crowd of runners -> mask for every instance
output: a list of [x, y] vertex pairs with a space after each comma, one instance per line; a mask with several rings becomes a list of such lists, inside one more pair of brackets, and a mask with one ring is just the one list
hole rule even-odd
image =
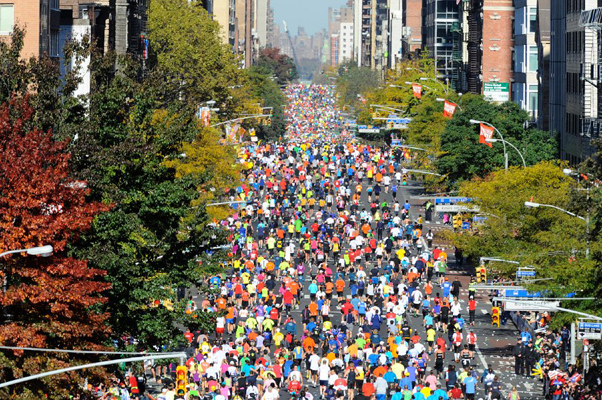
[[[344, 129], [332, 87], [293, 85], [286, 90], [290, 105], [286, 111], [289, 126], [283, 143], [250, 144], [241, 148], [240, 157], [250, 164], [237, 198], [247, 204], [222, 223], [231, 232], [232, 258], [225, 273], [210, 277], [206, 283], [218, 292], [214, 299], [199, 305], [219, 312], [215, 333], [186, 332], [195, 354], [187, 361], [189, 386], [185, 399], [243, 400], [312, 399], [343, 400], [435, 400], [483, 398], [520, 400], [517, 390], [503, 392], [498, 374], [475, 363], [477, 337], [474, 331], [476, 300], [471, 286], [460, 303], [462, 283], [448, 274], [447, 253], [432, 246], [433, 233], [423, 232], [424, 218], [400, 195], [404, 180], [404, 166], [412, 155], [400, 149], [381, 148], [360, 144]], [[156, 399], [177, 399], [174, 385], [168, 385]], [[133, 398], [140, 397], [140, 391], [130, 389]]]

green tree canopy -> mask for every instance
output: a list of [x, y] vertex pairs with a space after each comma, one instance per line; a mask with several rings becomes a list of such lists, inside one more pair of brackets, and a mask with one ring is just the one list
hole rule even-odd
[[256, 65], [261, 68], [263, 68], [276, 78], [276, 83], [279, 85], [284, 85], [293, 81], [299, 78], [297, 68], [292, 58], [284, 54], [280, 53], [280, 49], [273, 47], [269, 48], [265, 48], [260, 50], [259, 56]]
[[[470, 119], [486, 121], [496, 127], [502, 134], [505, 140], [513, 144], [520, 150], [524, 157], [527, 165], [533, 165], [540, 161], [551, 160], [557, 157], [557, 142], [555, 138], [547, 133], [525, 126], [528, 120], [528, 114], [519, 108], [516, 104], [509, 102], [497, 105], [484, 100], [481, 96], [465, 95], [460, 103], [463, 111], [449, 121], [441, 137], [441, 154], [436, 163], [438, 173], [446, 175], [451, 183], [468, 180], [475, 176], [483, 177], [492, 171], [504, 167], [503, 143], [493, 143], [491, 148], [479, 142], [479, 125], [470, 123]], [[515, 150], [507, 146], [509, 165], [522, 165], [520, 157]], [[494, 137], [499, 138], [496, 132]]]
[[365, 94], [377, 88], [381, 82], [377, 72], [367, 67], [357, 67], [357, 65], [352, 62], [348, 62], [339, 68], [339, 75], [337, 81], [337, 88], [344, 104], [352, 105], [356, 103], [359, 95]]
[[[563, 173], [562, 166], [555, 162], [542, 162], [526, 168], [511, 167], [508, 172], [500, 170], [481, 178], [463, 182], [460, 186], [460, 195], [472, 198], [474, 203], [479, 206], [481, 215], [486, 216], [487, 220], [477, 225], [474, 232], [459, 231], [450, 235], [453, 243], [462, 248], [465, 253], [476, 261], [480, 256], [490, 256], [519, 261], [521, 266], [535, 266], [537, 278], [554, 278], [550, 281], [545, 281], [534, 289], [544, 288], [551, 291], [556, 295], [561, 295], [578, 290], [590, 290], [592, 286], [591, 276], [594, 269], [594, 263], [585, 257], [585, 222], [552, 208], [544, 207], [529, 209], [524, 206], [525, 201], [531, 201], [543, 204], [548, 204], [571, 210], [570, 193], [575, 182]], [[516, 265], [496, 262], [495, 268], [507, 277], [514, 277]]]
[[245, 84], [245, 72], [240, 67], [237, 56], [232, 53], [228, 45], [221, 40], [219, 23], [211, 18], [199, 0], [153, 0], [150, 4], [148, 19], [151, 59], [159, 67], [164, 86], [175, 93], [174, 98], [182, 99], [192, 105], [201, 106], [205, 101], [214, 100], [222, 113], [235, 111], [242, 101], [237, 95], [239, 92], [230, 89]]

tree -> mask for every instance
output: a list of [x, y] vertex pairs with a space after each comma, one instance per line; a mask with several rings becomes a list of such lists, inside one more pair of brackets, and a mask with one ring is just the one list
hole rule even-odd
[[352, 105], [356, 103], [358, 99], [358, 95], [364, 94], [375, 89], [380, 83], [380, 79], [377, 72], [367, 67], [358, 67], [353, 62], [349, 62], [339, 67], [339, 75], [337, 81], [337, 89], [340, 94], [341, 100], [343, 104]]
[[249, 84], [253, 97], [263, 100], [264, 107], [271, 107], [271, 112], [266, 109], [263, 111], [272, 113], [271, 122], [269, 126], [265, 123], [259, 125], [257, 129], [259, 137], [263, 139], [275, 139], [279, 138], [284, 134], [286, 127], [286, 123], [284, 115], [284, 108], [286, 104], [286, 98], [276, 83], [270, 79], [270, 74], [269, 70], [258, 66], [254, 66], [248, 70], [249, 80]]
[[220, 35], [220, 24], [213, 20], [204, 8], [200, 0], [155, 0], [150, 3], [148, 19], [149, 37], [151, 44], [151, 65], [155, 62], [160, 71], [160, 78], [164, 87], [172, 91], [174, 99], [180, 99], [194, 107], [200, 107], [205, 101], [214, 100], [222, 113], [229, 115], [235, 114], [241, 100], [231, 88], [245, 83], [245, 72], [239, 66], [238, 58], [230, 51], [228, 43], [224, 43]]
[[[0, 107], [0, 192], [0, 252], [49, 244], [55, 248], [51, 258], [14, 255], [3, 260], [2, 278], [8, 283], [0, 298], [5, 318], [0, 326], [0, 335], [3, 345], [51, 348], [68, 348], [102, 350], [110, 330], [106, 322], [108, 316], [102, 309], [107, 300], [105, 293], [111, 284], [101, 281], [107, 271], [89, 267], [86, 261], [69, 256], [69, 246], [88, 230], [94, 218], [110, 207], [97, 202], [87, 202], [86, 197], [89, 192], [85, 182], [70, 179], [70, 156], [66, 152], [67, 142], [54, 142], [51, 132], [26, 128], [33, 119], [34, 111], [26, 98], [14, 99]], [[72, 365], [87, 359], [79, 356], [64, 357], [55, 353], [3, 352], [0, 357], [3, 366], [0, 375], [3, 381]], [[32, 381], [2, 390], [2, 397], [39, 398], [51, 393], [51, 398], [65, 398], [74, 393], [69, 387], [83, 384], [83, 376], [94, 376], [89, 372], [72, 373], [46, 379]]]
[[[550, 281], [544, 281], [539, 285], [534, 285], [534, 289], [545, 289], [558, 296], [571, 292], [592, 289], [591, 275], [594, 267], [593, 262], [585, 258], [585, 223], [581, 220], [554, 209], [542, 207], [528, 210], [524, 205], [524, 201], [532, 201], [571, 210], [570, 193], [575, 182], [561, 171], [564, 165], [553, 162], [542, 162], [526, 168], [511, 167], [508, 172], [496, 171], [483, 178], [478, 178], [461, 183], [459, 194], [473, 199], [473, 203], [480, 208], [479, 212], [488, 218], [485, 222], [478, 224], [473, 232], [459, 231], [450, 235], [453, 244], [462, 248], [465, 254], [477, 261], [479, 256], [487, 256], [519, 261], [522, 266], [536, 266], [537, 278], [554, 278]], [[515, 277], [516, 265], [501, 263], [496, 263], [495, 267], [503, 276]]]
[[[90, 264], [108, 270], [107, 280], [112, 284], [107, 305], [111, 325], [120, 336], [129, 335], [137, 338], [142, 349], [165, 345], [175, 345], [182, 336], [177, 324], [184, 319], [183, 306], [178, 303], [177, 288], [196, 286], [205, 271], [195, 262], [208, 249], [225, 243], [223, 233], [210, 225], [213, 221], [200, 199], [212, 192], [208, 186], [200, 193], [203, 183], [212, 182], [218, 187], [223, 170], [208, 168], [205, 174], [176, 176], [177, 171], [169, 165], [169, 161], [194, 155], [186, 146], [197, 139], [201, 131], [195, 109], [186, 103], [166, 97], [158, 71], [151, 70], [142, 81], [138, 81], [140, 65], [127, 59], [120, 60], [120, 74], [113, 74], [111, 58], [102, 58], [93, 69], [94, 90], [90, 100], [90, 125], [81, 132], [71, 148], [74, 155], [74, 174], [89, 182], [92, 198], [111, 203], [115, 206], [95, 219], [92, 232], [86, 236], [77, 250], [81, 257], [89, 259]], [[213, 166], [231, 167], [232, 158], [224, 153], [230, 149], [217, 144], [218, 132], [211, 130], [212, 134], [203, 136], [201, 141], [206, 148], [203, 156]], [[152, 307], [155, 301], [172, 302], [175, 308]], [[211, 155], [211, 151], [220, 151], [219, 155]]]
[[299, 78], [297, 68], [292, 58], [284, 54], [280, 54], [280, 49], [273, 47], [260, 50], [257, 66], [266, 70], [269, 71], [270, 76], [273, 75], [276, 77], [276, 83], [279, 85], [284, 85], [293, 81]]
[[[479, 126], [470, 123], [470, 119], [482, 120], [494, 125], [502, 134], [505, 140], [515, 145], [523, 154], [527, 165], [533, 165], [540, 161], [555, 159], [557, 152], [557, 142], [555, 138], [546, 133], [530, 128], [524, 128], [528, 118], [527, 112], [519, 109], [515, 103], [507, 102], [500, 105], [488, 102], [480, 96], [464, 95], [461, 104], [464, 111], [460, 113], [448, 123], [441, 137], [441, 154], [436, 163], [438, 173], [446, 175], [452, 184], [464, 180], [469, 180], [474, 176], [485, 177], [488, 173], [504, 166], [503, 145], [495, 142], [491, 148], [484, 144], [479, 143]], [[509, 165], [522, 165], [520, 157], [513, 149], [508, 146]], [[494, 137], [499, 138], [496, 132]]]

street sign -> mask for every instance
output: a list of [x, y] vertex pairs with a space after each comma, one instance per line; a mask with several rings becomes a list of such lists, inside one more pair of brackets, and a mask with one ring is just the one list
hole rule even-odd
[[484, 82], [484, 91], [483, 93], [486, 100], [496, 102], [504, 102], [509, 101], [509, 92], [510, 84], [506, 82]]
[[583, 339], [598, 340], [602, 339], [602, 323], [586, 322], [578, 322], [578, 330], [577, 335], [578, 339]]
[[434, 199], [435, 205], [440, 204], [448, 204], [465, 203], [472, 202], [472, 198], [462, 197], [434, 197]]
[[546, 301], [530, 300], [526, 300], [523, 302], [519, 302], [519, 303], [511, 301], [504, 302], [504, 310], [507, 311], [553, 311], [554, 308], [560, 306], [560, 301]]
[[506, 297], [515, 298], [533, 298], [542, 297], [541, 293], [537, 292], [533, 293], [529, 292], [525, 289], [506, 289], [504, 293], [505, 298]]
[[460, 205], [448, 204], [446, 205], [436, 205], [435, 207], [435, 211], [436, 213], [445, 212], [478, 212], [479, 208], [476, 206], [470, 206]]
[[535, 277], [536, 275], [535, 270], [518, 270], [516, 273], [516, 277], [518, 278], [525, 277]]
[[359, 131], [357, 132], [362, 133], [378, 133], [380, 132], [380, 128], [361, 128], [357, 130]]

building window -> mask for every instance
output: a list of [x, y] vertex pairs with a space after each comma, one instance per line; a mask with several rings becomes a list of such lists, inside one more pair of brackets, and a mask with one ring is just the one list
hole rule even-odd
[[529, 46], [528, 69], [529, 72], [537, 72], [538, 68], [538, 50], [537, 46]]
[[527, 107], [528, 111], [533, 112], [537, 112], [538, 108], [538, 85], [529, 85], [528, 88], [528, 103]]
[[532, 33], [536, 33], [538, 27], [537, 20], [537, 8], [535, 7], [530, 7], [529, 10], [529, 32]]
[[59, 30], [53, 29], [50, 32], [50, 56], [53, 57], [58, 57], [59, 55]]
[[53, 10], [59, 10], [60, 8], [60, 0], [50, 0], [50, 9]]
[[0, 6], [0, 35], [9, 35], [12, 33], [14, 24], [14, 6], [11, 4], [4, 4]]

